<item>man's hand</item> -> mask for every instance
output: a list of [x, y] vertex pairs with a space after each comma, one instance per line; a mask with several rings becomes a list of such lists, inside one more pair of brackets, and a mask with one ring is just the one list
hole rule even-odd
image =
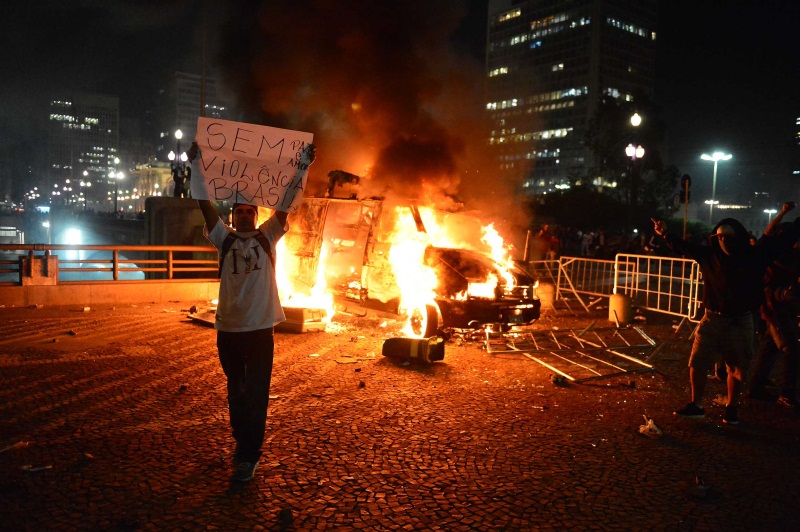
[[301, 157], [301, 161], [310, 166], [315, 160], [316, 154], [316, 146], [313, 144], [309, 144], [303, 151]]
[[186, 152], [189, 164], [190, 163], [192, 163], [199, 153], [199, 147], [196, 142], [192, 142], [192, 144], [187, 152]]
[[651, 218], [652, 223], [653, 221], [654, 227], [654, 231], [658, 236], [662, 236], [666, 233], [666, 229], [667, 229], [666, 225], [663, 221], [654, 219], [655, 218]]
[[785, 214], [794, 209], [796, 205], [794, 201], [791, 201], [784, 203], [781, 210], [782, 213]]

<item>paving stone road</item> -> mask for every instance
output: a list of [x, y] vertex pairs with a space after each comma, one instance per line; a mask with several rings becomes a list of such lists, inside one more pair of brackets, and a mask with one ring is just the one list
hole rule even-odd
[[[520, 354], [488, 354], [478, 342], [450, 340], [443, 361], [421, 366], [381, 356], [382, 343], [394, 330], [377, 319], [338, 318], [325, 333], [278, 334], [265, 450], [255, 481], [241, 486], [229, 481], [232, 454], [223, 378], [216, 355], [214, 330], [187, 319], [186, 303], [96, 308], [0, 308], [0, 530], [534, 530], [563, 528], [617, 530], [797, 530], [800, 416], [767, 403], [744, 403], [739, 427], [725, 426], [711, 399], [723, 390], [721, 382], [710, 382], [705, 421], [675, 419], [672, 410], [688, 401], [688, 330], [674, 335], [671, 319], [648, 315], [641, 328], [663, 345], [654, 359], [655, 371], [559, 387], [550, 382], [552, 372]], [[606, 316], [566, 317], [546, 314], [536, 328], [583, 326]], [[638, 433], [645, 414], [665, 432], [654, 440]], [[698, 475], [708, 489], [695, 488]]]

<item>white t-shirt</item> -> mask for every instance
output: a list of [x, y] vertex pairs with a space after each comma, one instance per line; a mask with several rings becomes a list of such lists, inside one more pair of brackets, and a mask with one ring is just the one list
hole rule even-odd
[[280, 301], [272, 264], [267, 254], [255, 236], [258, 230], [264, 234], [271, 245], [273, 257], [276, 256], [275, 244], [288, 231], [288, 223], [282, 227], [277, 218], [273, 215], [253, 232], [235, 232], [219, 219], [209, 234], [206, 228], [206, 236], [220, 252], [227, 235], [234, 232], [239, 238], [234, 240], [224, 260], [220, 281], [219, 300], [216, 314], [215, 329], [228, 332], [243, 332], [269, 328], [286, 319]]

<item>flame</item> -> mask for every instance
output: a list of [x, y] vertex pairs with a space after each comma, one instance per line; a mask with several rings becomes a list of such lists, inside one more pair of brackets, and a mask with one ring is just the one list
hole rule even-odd
[[406, 320], [402, 332], [408, 336], [417, 337], [421, 336], [420, 331], [415, 331], [412, 320], [414, 312], [426, 309], [427, 305], [434, 304], [435, 292], [437, 280], [434, 270], [424, 264], [424, 253], [430, 242], [429, 234], [420, 231], [407, 207], [396, 207], [394, 211], [395, 219], [394, 230], [391, 235], [389, 241], [393, 243], [388, 255], [388, 259], [395, 277], [400, 296], [400, 308], [404, 313]]
[[[303, 258], [287, 249], [286, 238], [278, 243], [278, 262], [276, 274], [282, 302], [286, 306], [326, 309], [328, 320], [334, 316], [334, 298], [336, 294], [357, 302], [362, 296], [362, 283], [368, 282], [369, 297], [386, 303], [399, 297], [399, 310], [403, 319], [402, 334], [418, 338], [425, 336], [427, 321], [440, 315], [436, 301], [445, 298], [462, 301], [471, 298], [494, 299], [515, 285], [515, 279], [510, 270], [514, 265], [504, 241], [492, 223], [485, 225], [475, 216], [438, 211], [428, 207], [411, 208], [407, 205], [392, 207], [384, 205], [379, 239], [374, 242], [381, 251], [366, 251], [381, 256], [391, 268], [391, 275], [382, 283], [383, 276], [369, 277], [376, 271], [364, 269], [365, 243], [360, 240], [366, 235], [363, 226], [356, 235], [352, 225], [354, 218], [347, 209], [328, 209], [325, 229], [319, 228], [323, 240], [316, 264], [316, 275], [313, 288], [307, 289], [312, 280], [299, 281], [302, 272], [311, 272], [314, 267], [313, 257]], [[493, 268], [487, 269], [485, 259], [479, 260], [483, 267], [473, 268], [461, 278], [457, 272], [455, 282], [437, 278], [438, 273], [443, 271], [444, 260], [427, 260], [426, 251], [432, 246], [445, 254], [454, 250], [469, 250], [490, 258]], [[464, 264], [468, 266], [476, 258], [464, 257]], [[335, 223], [345, 225], [337, 225], [329, 232], [326, 225]], [[414, 212], [419, 213], [420, 227], [415, 219]], [[452, 272], [458, 265], [453, 263], [448, 271]]]
[[427, 306], [436, 307], [436, 290], [439, 285], [435, 270], [425, 264], [424, 255], [427, 247], [470, 249], [488, 255], [495, 264], [495, 268], [504, 282], [500, 283], [498, 276], [491, 273], [483, 280], [471, 279], [466, 290], [454, 295], [452, 299], [463, 300], [472, 297], [493, 299], [498, 296], [499, 284], [504, 284], [507, 289], [515, 286], [515, 280], [510, 271], [513, 263], [503, 239], [491, 223], [481, 228], [482, 237], [479, 243], [474, 242], [474, 232], [465, 231], [463, 218], [449, 213], [442, 213], [426, 207], [418, 208], [424, 227], [424, 232], [418, 228], [408, 207], [398, 207], [394, 210], [395, 228], [389, 240], [393, 243], [388, 256], [401, 296], [401, 304], [406, 320], [402, 333], [412, 337], [418, 337], [424, 334], [424, 325], [415, 324], [413, 320], [427, 320]]
[[503, 239], [494, 227], [494, 223], [490, 223], [482, 228], [483, 232], [482, 241], [488, 245], [490, 249], [490, 256], [498, 266], [498, 270], [504, 279], [507, 288], [513, 288], [515, 285], [515, 279], [510, 271], [514, 266], [513, 260], [509, 253], [510, 249], [505, 246]]
[[[296, 271], [295, 257], [287, 250], [285, 239], [281, 239], [276, 246], [278, 259], [276, 266], [276, 279], [283, 306], [288, 307], [311, 308], [320, 308], [326, 310], [326, 316], [323, 321], [330, 322], [335, 313], [333, 294], [328, 290], [325, 277], [325, 267], [317, 267], [315, 284], [307, 294], [296, 287], [289, 272]], [[323, 265], [330, 254], [328, 245], [323, 244], [320, 253], [319, 264]]]

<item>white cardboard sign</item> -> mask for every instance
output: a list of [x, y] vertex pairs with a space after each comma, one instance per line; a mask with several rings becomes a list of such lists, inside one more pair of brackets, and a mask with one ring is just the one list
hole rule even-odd
[[199, 117], [196, 140], [200, 152], [193, 163], [193, 177], [190, 182], [192, 198], [250, 204], [287, 212], [295, 212], [302, 201], [310, 161], [306, 149], [313, 141], [314, 134], [265, 126], [204, 117]]

